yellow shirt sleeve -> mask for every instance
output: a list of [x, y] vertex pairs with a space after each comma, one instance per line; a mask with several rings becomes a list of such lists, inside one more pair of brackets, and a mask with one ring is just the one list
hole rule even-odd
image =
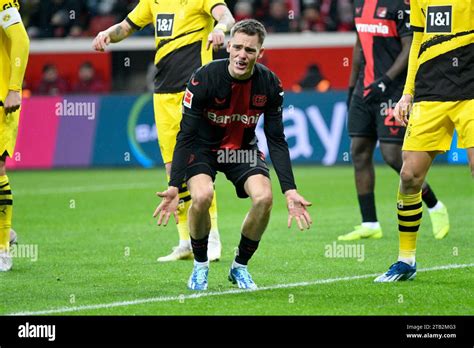
[[128, 21], [134, 28], [138, 30], [144, 27], [153, 22], [153, 15], [150, 6], [150, 0], [140, 0], [136, 7], [129, 13], [127, 17]]
[[226, 5], [225, 1], [221, 0], [203, 0], [203, 8], [205, 12], [212, 16], [212, 10], [215, 6], [219, 5], [223, 5], [226, 6]]
[[10, 42], [10, 50], [9, 54], [10, 60], [10, 80], [8, 86], [9, 90], [19, 91], [22, 89], [23, 81], [27, 65], [29, 53], [29, 39], [17, 8], [15, 7], [10, 7], [5, 10], [0, 12], [0, 26], [4, 31]]
[[8, 27], [6, 33], [11, 42], [11, 50], [10, 54], [11, 60], [11, 73], [9, 85], [9, 90], [19, 91], [22, 89], [23, 81], [26, 70], [29, 54], [29, 39], [23, 23], [19, 23], [19, 24]]
[[424, 29], [425, 23], [424, 16], [422, 12], [420, 7], [419, 0], [410, 0], [410, 26], [413, 31], [413, 38], [410, 50], [408, 65], [407, 70], [407, 76], [404, 89], [403, 94], [409, 94], [413, 96], [414, 92], [415, 83], [415, 79], [418, 68], [418, 56], [420, 49], [423, 36]]
[[420, 7], [419, 2], [419, 0], [411, 0], [410, 3], [410, 25], [413, 31], [424, 31], [425, 23], [425, 19]]
[[407, 76], [404, 88], [403, 94], [409, 94], [413, 96], [414, 92], [415, 83], [415, 79], [418, 68], [418, 57], [420, 49], [423, 36], [423, 32], [418, 32], [414, 31], [413, 34], [413, 38], [410, 50], [408, 65], [407, 72]]

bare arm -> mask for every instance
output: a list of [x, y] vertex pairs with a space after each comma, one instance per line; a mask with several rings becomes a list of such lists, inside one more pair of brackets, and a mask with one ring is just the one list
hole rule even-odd
[[[235, 24], [235, 20], [233, 16], [227, 6], [222, 5], [218, 5], [213, 8], [212, 13], [213, 18], [219, 23], [216, 25], [216, 29], [218, 27], [222, 27], [225, 32], [231, 31], [230, 30], [233, 26]], [[225, 25], [225, 30], [224, 28]]]
[[224, 43], [225, 33], [229, 31], [235, 23], [235, 20], [232, 15], [229, 9], [224, 5], [216, 5], [212, 10], [212, 16], [218, 23], [208, 37], [207, 50], [212, 45], [214, 50], [217, 51]]
[[408, 58], [410, 53], [410, 49], [412, 41], [412, 36], [408, 35], [401, 38], [402, 49], [393, 64], [386, 73], [387, 76], [392, 80], [393, 80], [403, 71], [407, 68], [408, 62]]
[[93, 48], [97, 51], [104, 51], [106, 47], [111, 43], [116, 43], [121, 41], [130, 36], [135, 30], [125, 19], [119, 23], [112, 26], [104, 31], [100, 32], [96, 37], [93, 42]]
[[349, 86], [350, 88], [355, 86], [358, 76], [359, 73], [362, 54], [361, 44], [358, 35], [357, 38], [356, 43], [353, 49], [352, 64], [351, 73], [349, 82]]

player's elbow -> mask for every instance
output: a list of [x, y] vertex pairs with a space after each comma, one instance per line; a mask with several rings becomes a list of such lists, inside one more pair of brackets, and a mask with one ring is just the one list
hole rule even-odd
[[125, 37], [127, 37], [131, 35], [135, 30], [130, 23], [127, 22], [127, 20], [124, 20], [119, 24], [125, 35]]

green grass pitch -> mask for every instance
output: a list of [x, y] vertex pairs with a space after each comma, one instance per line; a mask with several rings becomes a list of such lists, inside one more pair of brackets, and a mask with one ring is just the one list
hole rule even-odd
[[[249, 270], [261, 290], [249, 293], [239, 292], [226, 278], [240, 235], [239, 228], [251, 202], [236, 198], [232, 184], [220, 173], [216, 182], [219, 213], [219, 225], [223, 246], [222, 260], [211, 264], [208, 291], [197, 294], [186, 289], [186, 283], [192, 267], [192, 261], [158, 264], [156, 258], [168, 253], [177, 240], [176, 227], [158, 228], [151, 216], [158, 202], [155, 192], [164, 188], [164, 172], [157, 170], [101, 170], [10, 172], [10, 178], [14, 194], [14, 227], [18, 234], [20, 245], [38, 247], [37, 261], [27, 257], [15, 257], [13, 271], [0, 275], [1, 292], [0, 314], [24, 313], [62, 315], [432, 315], [474, 315], [474, 299], [471, 292], [474, 281], [474, 185], [466, 166], [436, 166], [432, 168], [428, 180], [438, 196], [449, 208], [452, 229], [445, 240], [434, 240], [426, 207], [418, 241], [417, 267], [428, 271], [419, 272], [415, 281], [389, 284], [374, 284], [372, 275], [384, 272], [396, 258], [398, 250], [396, 210], [397, 175], [385, 165], [377, 167], [376, 198], [379, 218], [384, 232], [383, 239], [347, 243], [364, 251], [363, 258], [348, 253], [330, 256], [329, 252], [340, 234], [349, 232], [360, 220], [351, 167], [298, 167], [294, 169], [300, 193], [314, 203], [310, 210], [314, 223], [311, 230], [303, 232], [286, 228], [287, 214], [283, 196], [280, 192], [276, 174], [272, 172], [275, 199], [271, 220], [257, 252], [249, 264]], [[432, 269], [439, 266], [450, 266], [446, 269]], [[336, 247], [346, 244], [337, 241]]]

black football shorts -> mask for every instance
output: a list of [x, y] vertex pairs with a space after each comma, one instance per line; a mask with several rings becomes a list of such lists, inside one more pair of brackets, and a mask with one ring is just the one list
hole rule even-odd
[[371, 103], [366, 103], [361, 97], [354, 95], [350, 105], [348, 117], [348, 132], [351, 137], [366, 137], [380, 140], [382, 142], [389, 142], [402, 144], [404, 139], [406, 128], [401, 126], [395, 119], [393, 115], [393, 107], [397, 101], [386, 101]]
[[189, 160], [186, 172], [186, 181], [192, 177], [199, 174], [206, 174], [210, 176], [214, 182], [217, 172], [223, 172], [228, 180], [234, 184], [238, 198], [247, 198], [248, 196], [244, 188], [244, 184], [249, 177], [253, 175], [260, 174], [270, 178], [269, 169], [265, 161], [263, 153], [256, 147], [251, 149], [231, 150], [227, 149], [213, 150], [206, 148], [197, 148], [193, 150]]

